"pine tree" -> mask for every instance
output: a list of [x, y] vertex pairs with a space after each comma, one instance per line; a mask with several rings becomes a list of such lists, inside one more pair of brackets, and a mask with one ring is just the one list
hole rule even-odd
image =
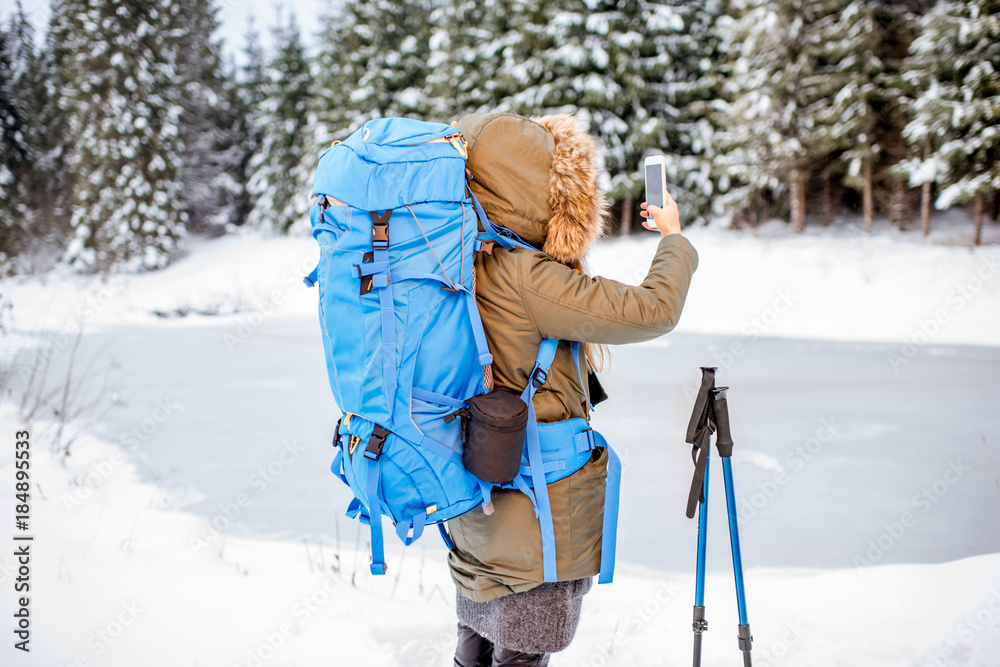
[[20, 135], [21, 118], [16, 107], [11, 88], [11, 37], [0, 24], [0, 260], [6, 268], [9, 263], [9, 258], [18, 254], [19, 246], [24, 230], [14, 211], [15, 206], [14, 195], [17, 186], [16, 177], [24, 153]]
[[789, 101], [794, 96], [796, 83], [805, 64], [796, 58], [804, 42], [802, 19], [791, 17], [765, 0], [751, 1], [737, 20], [724, 23], [722, 33], [729, 74], [714, 122], [720, 130], [715, 141], [719, 176], [726, 194], [719, 199], [720, 213], [732, 211], [735, 220], [745, 215], [756, 199], [774, 198], [787, 192], [789, 177], [798, 182], [798, 146], [792, 144], [797, 131], [795, 105]]
[[344, 138], [372, 118], [390, 116], [425, 118], [432, 112], [432, 103], [426, 92], [429, 69], [431, 28], [429, 3], [425, 0], [347, 0], [339, 9], [325, 17], [318, 66], [317, 95], [315, 105], [317, 144], [328, 146], [330, 141]]
[[247, 187], [255, 202], [246, 222], [252, 227], [286, 232], [308, 212], [309, 195], [315, 150], [307, 135], [312, 79], [294, 16], [289, 15], [286, 21], [280, 14], [272, 33], [276, 50], [266, 70], [265, 96], [256, 124], [261, 136], [260, 149], [250, 162], [251, 176]]
[[234, 129], [236, 143], [239, 149], [239, 161], [237, 167], [237, 177], [240, 187], [234, 210], [233, 223], [243, 225], [253, 207], [254, 203], [248, 188], [248, 183], [252, 175], [251, 163], [260, 150], [263, 132], [261, 115], [266, 95], [265, 53], [260, 41], [260, 36], [251, 15], [244, 35], [243, 56], [244, 62], [235, 75], [237, 84], [230, 89], [230, 105], [234, 110], [236, 121]]
[[[582, 108], [578, 114], [585, 119], [598, 139], [608, 180], [607, 193], [611, 201], [620, 203], [619, 227], [624, 234], [631, 231], [634, 210], [643, 190], [644, 179], [640, 164], [645, 154], [650, 151], [672, 153], [667, 144], [667, 128], [674, 124], [664, 113], [670, 72], [676, 64], [676, 41], [683, 28], [683, 18], [674, 7], [640, 0], [627, 2], [591, 2], [591, 11], [584, 17], [577, 43], [590, 55], [588, 67], [566, 82], [583, 93], [577, 103]], [[668, 168], [669, 177], [676, 173]]]
[[939, 4], [921, 20], [921, 34], [912, 45], [913, 55], [907, 60], [905, 77], [923, 92], [913, 101], [913, 118], [904, 133], [913, 145], [926, 147], [926, 155], [907, 161], [904, 165], [913, 185], [936, 182], [944, 186], [935, 203], [936, 208], [946, 209], [959, 204], [974, 203], [974, 243], [980, 243], [983, 211], [986, 198], [1000, 190], [1000, 3], [990, 0], [968, 0]]
[[181, 192], [180, 175], [182, 145], [177, 131], [183, 109], [174, 101], [173, 90], [177, 83], [174, 42], [170, 27], [176, 24], [183, 6], [166, 1], [115, 0], [102, 3], [68, 0], [52, 4], [55, 33], [60, 41], [59, 108], [66, 117], [68, 145], [67, 165], [72, 177], [73, 211], [71, 220], [75, 235], [66, 251], [67, 260], [82, 270], [149, 269], [165, 266], [184, 234], [186, 219]]
[[735, 184], [722, 203], [740, 216], [756, 199], [787, 195], [795, 231], [805, 228], [806, 193], [810, 177], [847, 140], [847, 127], [842, 119], [844, 86], [849, 86], [852, 68], [857, 66], [849, 49], [844, 49], [836, 37], [844, 11], [849, 4], [844, 0], [811, 0], [794, 4], [764, 0], [752, 0], [744, 14], [726, 30], [726, 46], [732, 74], [725, 88], [727, 98], [716, 121], [722, 130], [716, 147], [723, 176]]
[[224, 70], [220, 53], [221, 47], [214, 37], [219, 25], [212, 4], [207, 0], [183, 0], [174, 31], [177, 36], [177, 74], [176, 101], [183, 110], [180, 119], [179, 135], [184, 147], [181, 174], [181, 200], [188, 219], [188, 230], [213, 234], [221, 233], [226, 225], [236, 219], [236, 204], [242, 190], [239, 175], [241, 157], [235, 134], [237, 117], [230, 105], [233, 84]]
[[[869, 162], [871, 166], [865, 192], [871, 192], [866, 207], [866, 224], [869, 229], [873, 207], [877, 201], [888, 214], [890, 223], [903, 230], [910, 216], [910, 190], [905, 178], [900, 176], [899, 162], [907, 157], [909, 151], [902, 133], [907, 121], [906, 84], [901, 75], [904, 61], [907, 56], [914, 36], [916, 14], [930, 0], [905, 0], [894, 2], [875, 2], [867, 0], [876, 38], [868, 41], [875, 45], [868, 60], [871, 89], [868, 104], [873, 120], [877, 149]], [[858, 182], [848, 184], [858, 187]]]
[[829, 223], [833, 213], [829, 185], [832, 179], [839, 179], [850, 187], [861, 190], [866, 231], [871, 229], [874, 208], [873, 181], [876, 165], [880, 152], [879, 109], [891, 95], [883, 89], [883, 66], [879, 52], [880, 40], [872, 3], [867, 0], [855, 0], [846, 7], [837, 20], [829, 21], [821, 27], [820, 38], [828, 44], [829, 62], [833, 69], [825, 76], [833, 76], [841, 87], [832, 100], [831, 116], [839, 123], [831, 142], [833, 149], [841, 151], [838, 158], [830, 162], [821, 176], [825, 184], [823, 208], [824, 222]]
[[[580, 108], [587, 76], [607, 60], [607, 54], [597, 35], [587, 29], [586, 7], [581, 3], [570, 0], [555, 0], [545, 3], [515, 3], [511, 17], [513, 34], [510, 46], [503, 51], [504, 59], [498, 80], [501, 109], [527, 115], [539, 115], [555, 113], [576, 113]], [[589, 52], [587, 46], [598, 48], [596, 53]]]
[[[35, 44], [34, 30], [18, 1], [16, 10], [9, 23], [6, 43], [0, 50], [4, 52], [0, 88], [0, 107], [5, 107], [0, 115], [16, 119], [14, 130], [4, 130], [6, 148], [0, 151], [6, 158], [0, 160], [0, 170], [6, 170], [10, 179], [0, 177], [0, 181], [7, 181], [6, 192], [0, 195], [0, 215], [5, 223], [0, 246], [11, 255], [34, 249], [40, 244], [60, 244], [66, 231], [60, 223], [63, 198], [60, 189], [62, 182], [58, 157], [52, 149], [53, 130], [58, 127], [49, 90], [52, 81], [52, 61], [48, 51], [39, 52]], [[18, 268], [12, 263], [5, 263], [9, 271]], [[33, 252], [33, 259], [44, 254]], [[0, 121], [0, 126], [6, 127], [9, 123]]]
[[[319, 47], [315, 59], [315, 82], [314, 93], [311, 98], [310, 133], [317, 145], [326, 145], [335, 140], [343, 140], [354, 130], [357, 111], [351, 100], [357, 81], [350, 78], [358, 73], [350, 64], [352, 56], [346, 41], [354, 40], [353, 48], [357, 48], [362, 39], [370, 39], [371, 29], [356, 27], [355, 0], [346, 0], [337, 7], [326, 6], [320, 18], [321, 28], [317, 35]], [[362, 2], [362, 9], [368, 5]]]
[[19, 3], [6, 31], [0, 25], [0, 215], [3, 219], [3, 226], [0, 232], [0, 252], [12, 256], [19, 254], [29, 235], [29, 225], [25, 215], [28, 204], [27, 197], [34, 153], [33, 141], [36, 130], [32, 113], [36, 110], [31, 79], [38, 71], [31, 29]]
[[[710, 105], [721, 96], [724, 61], [718, 24], [729, 8], [724, 0], [710, 0], [698, 3], [672, 1], [664, 7], [650, 2], [660, 20], [643, 20], [648, 33], [644, 40], [654, 46], [655, 56], [643, 70], [646, 92], [640, 106], [649, 110], [650, 122], [633, 122], [632, 132], [637, 135], [635, 142], [643, 151], [663, 152], [668, 160], [666, 171], [668, 186], [679, 206], [683, 222], [706, 222], [712, 215], [712, 204], [720, 188], [712, 170], [712, 141], [717, 129], [711, 125]], [[634, 180], [637, 189], [642, 187], [641, 173], [635, 171]], [[676, 16], [683, 21], [683, 28], [678, 30]]]
[[[566, 0], [543, 4], [519, 3], [509, 15], [510, 36], [505, 37], [497, 87], [500, 108], [528, 115], [570, 112], [580, 118], [598, 138], [607, 180], [603, 184], [612, 201], [621, 202], [622, 228], [627, 233], [636, 201], [644, 186], [640, 164], [645, 153], [665, 151], [672, 159], [669, 174], [675, 190], [680, 164], [677, 102], [683, 106], [692, 100], [683, 89], [691, 85], [698, 63], [684, 64], [685, 17], [694, 16], [697, 10], [649, 0], [629, 0], [625, 2], [590, 0], [584, 4]], [[689, 155], [690, 143], [682, 152]]]
[[498, 88], [505, 64], [504, 51], [515, 41], [512, 20], [516, 3], [511, 0], [448, 0], [433, 10], [430, 19], [432, 28], [426, 87], [429, 99], [427, 106], [432, 120], [455, 120], [468, 113], [494, 111], [505, 93]]
[[63, 86], [61, 61], [65, 53], [57, 30], [59, 11], [64, 0], [52, 0], [50, 16], [45, 42], [40, 55], [40, 71], [34, 79], [38, 90], [39, 110], [37, 114], [39, 133], [37, 141], [38, 155], [33, 167], [35, 186], [33, 190], [35, 217], [33, 223], [45, 239], [47, 245], [55, 251], [47, 253], [53, 260], [64, 254], [65, 248], [74, 231], [71, 221], [73, 195], [72, 176], [67, 164], [68, 147], [70, 140], [66, 117], [60, 108], [60, 92]]

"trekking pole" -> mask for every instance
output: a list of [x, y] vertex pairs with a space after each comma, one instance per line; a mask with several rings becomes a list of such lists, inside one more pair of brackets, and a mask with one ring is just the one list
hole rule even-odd
[[722, 462], [727, 504], [732, 558], [736, 590], [739, 622], [738, 635], [738, 645], [743, 654], [745, 667], [751, 667], [751, 659], [752, 637], [747, 617], [742, 561], [741, 556], [731, 458], [734, 445], [730, 431], [727, 399], [726, 394], [729, 387], [720, 387], [712, 390], [713, 404], [713, 414], [717, 429], [716, 443]]
[[736, 587], [739, 622], [738, 641], [744, 660], [744, 667], [751, 667], [752, 638], [747, 616], [731, 459], [734, 444], [730, 433], [726, 387], [714, 387], [716, 367], [702, 367], [702, 380], [686, 435], [686, 442], [693, 445], [692, 456], [696, 468], [689, 494], [686, 516], [693, 518], [696, 504], [698, 508], [698, 552], [696, 578], [695, 603], [693, 617], [694, 647], [694, 667], [701, 667], [702, 634], [709, 628], [705, 617], [704, 596], [705, 566], [707, 546], [707, 517], [710, 441], [711, 434], [716, 432], [716, 445], [722, 460], [730, 533], [730, 541]]
[[709, 401], [709, 393], [714, 384], [715, 367], [702, 367], [702, 383], [697, 396], [686, 434], [686, 441], [693, 445], [692, 456], [695, 466], [695, 471], [689, 496], [686, 514], [688, 518], [693, 518], [696, 504], [698, 508], [698, 541], [695, 601], [693, 616], [694, 648], [694, 667], [699, 667], [701, 662], [702, 635], [708, 628], [704, 605], [704, 590], [707, 543], [707, 508], [709, 469], [709, 438], [714, 428], [709, 418], [711, 407]]
[[693, 618], [694, 644], [694, 666], [698, 667], [701, 663], [702, 633], [709, 628], [705, 618], [704, 597], [705, 571], [707, 531], [707, 502], [709, 486], [709, 467], [706, 453], [702, 500], [698, 507], [698, 544], [695, 597], [695, 604]]

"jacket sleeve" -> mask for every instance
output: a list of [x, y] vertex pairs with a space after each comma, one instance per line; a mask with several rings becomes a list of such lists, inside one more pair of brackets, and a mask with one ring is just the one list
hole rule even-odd
[[672, 330], [679, 320], [691, 280], [698, 263], [697, 253], [689, 241], [677, 233], [661, 238], [653, 261], [644, 281], [638, 286], [630, 286], [607, 278], [587, 276], [556, 261], [540, 260], [527, 252], [521, 263], [519, 290], [532, 323], [542, 337], [602, 344], [619, 344], [639, 342], [655, 338]]

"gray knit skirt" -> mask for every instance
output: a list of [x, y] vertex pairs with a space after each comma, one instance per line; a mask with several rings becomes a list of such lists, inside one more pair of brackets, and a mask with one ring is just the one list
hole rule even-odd
[[469, 627], [495, 645], [511, 650], [534, 654], [558, 652], [566, 648], [572, 640], [578, 627], [583, 596], [592, 588], [592, 577], [564, 582], [544, 583], [526, 592], [512, 594], [480, 604], [457, 593], [457, 614], [460, 623]]

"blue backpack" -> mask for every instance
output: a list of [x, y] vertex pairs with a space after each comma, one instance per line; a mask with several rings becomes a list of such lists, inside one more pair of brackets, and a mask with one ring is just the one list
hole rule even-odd
[[[509, 231], [491, 224], [467, 182], [465, 141], [457, 127], [402, 118], [373, 119], [341, 143], [334, 144], [320, 158], [312, 192], [311, 231], [320, 247], [320, 263], [304, 281], [319, 288], [318, 310], [329, 380], [337, 404], [343, 412], [332, 441], [337, 450], [331, 469], [355, 494], [346, 514], [371, 526], [372, 574], [385, 574], [382, 515], [389, 517], [399, 538], [407, 545], [419, 538], [427, 525], [437, 525], [448, 548], [453, 548], [444, 522], [477, 508], [492, 513], [491, 487], [464, 468], [461, 423], [452, 416], [491, 384], [491, 359], [475, 298], [474, 255], [486, 241], [505, 248], [530, 247]], [[540, 347], [532, 380], [521, 395], [530, 410], [521, 469], [511, 485], [527, 494], [536, 508], [542, 531], [545, 581], [557, 581], [554, 532], [546, 485], [576, 471], [589, 460], [592, 448], [608, 444], [581, 419], [537, 425], [532, 400], [554, 358], [558, 341], [546, 339]], [[620, 465], [611, 448], [602, 547], [601, 583], [612, 581]], [[579, 366], [579, 344], [572, 343]]]

